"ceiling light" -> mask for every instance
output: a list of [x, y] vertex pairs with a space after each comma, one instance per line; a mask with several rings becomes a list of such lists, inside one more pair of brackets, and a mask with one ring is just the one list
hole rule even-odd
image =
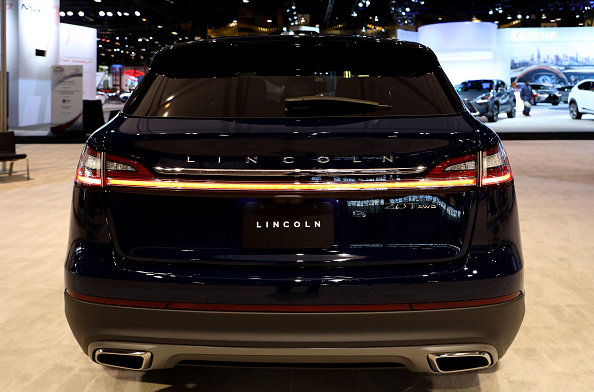
[[112, 17], [113, 15], [114, 14], [110, 11], [109, 11], [105, 14], [109, 17]]
[[60, 11], [60, 16], [63, 17], [66, 15], [64, 11]]
[[72, 11], [68, 11], [67, 14], [69, 16], [73, 16], [73, 12]]
[[138, 16], [140, 16], [141, 15], [139, 11], [135, 11], [135, 15]]
[[103, 17], [104, 16], [106, 15], [104, 11], [99, 11], [99, 16]]

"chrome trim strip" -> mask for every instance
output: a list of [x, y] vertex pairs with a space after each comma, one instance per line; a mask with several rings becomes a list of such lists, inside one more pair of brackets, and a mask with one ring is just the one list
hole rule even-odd
[[230, 169], [181, 168], [175, 168], [153, 167], [156, 172], [162, 174], [174, 174], [200, 176], [248, 176], [253, 177], [272, 176], [276, 176], [280, 177], [285, 176], [301, 177], [316, 176], [343, 176], [347, 175], [358, 176], [417, 174], [423, 172], [427, 167], [420, 166], [413, 168], [377, 168], [355, 169], [296, 169], [288, 170], [284, 169], [278, 170]]

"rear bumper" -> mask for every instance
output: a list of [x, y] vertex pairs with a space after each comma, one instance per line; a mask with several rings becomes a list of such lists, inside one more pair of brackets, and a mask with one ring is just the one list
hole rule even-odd
[[97, 349], [137, 350], [150, 352], [152, 360], [146, 369], [153, 369], [173, 367], [181, 361], [258, 362], [297, 363], [400, 363], [413, 371], [431, 372], [435, 370], [428, 363], [429, 354], [477, 351], [488, 353], [494, 363], [503, 356], [517, 334], [524, 315], [524, 294], [508, 302], [492, 305], [453, 309], [375, 312], [308, 313], [193, 311], [141, 308], [98, 304], [79, 300], [65, 294], [66, 315], [71, 328], [83, 351], [92, 357]]

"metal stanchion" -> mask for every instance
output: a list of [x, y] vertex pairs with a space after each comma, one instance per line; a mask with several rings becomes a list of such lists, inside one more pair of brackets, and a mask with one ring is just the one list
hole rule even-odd
[[[0, 14], [0, 89], [0, 132], [7, 132], [8, 125], [7, 122], [8, 119], [7, 112], [8, 103], [7, 98], [7, 62], [6, 58], [7, 50], [6, 39], [7, 29], [6, 25], [7, 17], [6, 12], [7, 4], [6, 0], [1, 0], [0, 5], [1, 9]], [[2, 162], [2, 172], [6, 172], [6, 162]]]
[[7, 132], [7, 108], [8, 104], [7, 99], [7, 63], [6, 56], [7, 52], [6, 37], [7, 31], [6, 22], [7, 18], [6, 11], [7, 4], [6, 0], [1, 0], [0, 22], [1, 26], [0, 35], [0, 59], [1, 57], [0, 66], [0, 132]]

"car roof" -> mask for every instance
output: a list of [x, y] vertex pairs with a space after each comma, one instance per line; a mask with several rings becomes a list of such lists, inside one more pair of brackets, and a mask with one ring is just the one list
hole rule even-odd
[[288, 36], [282, 35], [231, 37], [211, 39], [179, 44], [162, 49], [153, 58], [150, 68], [153, 72], [172, 77], [183, 77], [203, 72], [205, 77], [227, 76], [239, 64], [249, 64], [257, 71], [273, 72], [284, 67], [325, 67], [323, 65], [345, 63], [345, 67], [356, 69], [375, 70], [388, 72], [392, 69], [400, 69], [407, 73], [422, 75], [433, 71], [440, 66], [433, 52], [426, 46], [416, 43], [391, 39], [351, 36], [301, 35]]

